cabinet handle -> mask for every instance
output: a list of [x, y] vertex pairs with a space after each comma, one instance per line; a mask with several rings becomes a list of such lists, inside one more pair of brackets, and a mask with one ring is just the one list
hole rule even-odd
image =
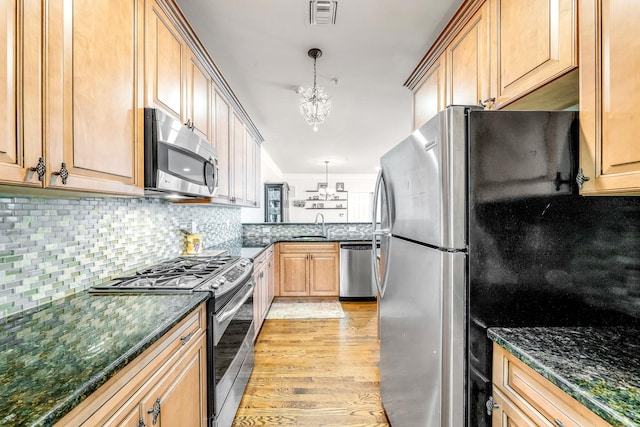
[[189, 129], [193, 130], [195, 126], [191, 119], [188, 119], [186, 123], [183, 124]]
[[485, 101], [480, 100], [478, 101], [479, 105], [480, 105], [486, 109], [490, 107], [495, 101], [496, 100], [495, 97], [491, 97], [484, 100]]
[[141, 416], [139, 419], [139, 422], [137, 426], [135, 427], [146, 427], [146, 425], [143, 418]]
[[54, 172], [51, 174], [56, 176], [60, 176], [62, 180], [62, 184], [65, 185], [67, 184], [67, 180], [69, 176], [69, 173], [67, 169], [66, 164], [65, 162], [62, 162], [60, 171]]
[[498, 403], [494, 402], [493, 398], [494, 397], [490, 396], [489, 397], [485, 404], [486, 408], [486, 411], [487, 415], [491, 416], [493, 411], [493, 409], [499, 408], [500, 407]]
[[194, 333], [192, 330], [188, 335], [181, 337], [180, 336], [181, 344], [183, 347], [192, 337]]
[[583, 183], [590, 180], [590, 177], [585, 176], [583, 172], [582, 168], [579, 168], [576, 177], [576, 182], [578, 186], [579, 189], [583, 189]]
[[159, 399], [158, 397], [152, 408], [147, 411], [148, 414], [153, 414], [152, 422], [152, 426], [157, 424], [158, 417], [160, 413], [161, 409], [160, 397]]
[[43, 157], [40, 157], [37, 165], [38, 166], [29, 168], [29, 171], [36, 172], [38, 176], [38, 180], [42, 182], [44, 180], [46, 172], [46, 167], [45, 162]]
[[555, 424], [559, 427], [565, 427], [563, 423], [558, 419], [554, 419]]

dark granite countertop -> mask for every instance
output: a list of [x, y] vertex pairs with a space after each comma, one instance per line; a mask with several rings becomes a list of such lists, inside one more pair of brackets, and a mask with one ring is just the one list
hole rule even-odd
[[606, 421], [615, 426], [640, 426], [640, 327], [535, 327], [531, 328], [490, 328], [487, 334], [490, 338]]
[[169, 295], [134, 294], [120, 295], [91, 295], [85, 291], [52, 302], [36, 311], [20, 314], [4, 320], [0, 327], [0, 426], [51, 426], [174, 326], [208, 298], [208, 293]]

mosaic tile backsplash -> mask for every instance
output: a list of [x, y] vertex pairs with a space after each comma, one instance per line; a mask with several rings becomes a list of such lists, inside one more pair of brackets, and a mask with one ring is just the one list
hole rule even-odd
[[[260, 246], [270, 243], [279, 239], [284, 239], [302, 235], [322, 235], [322, 225], [311, 223], [307, 224], [301, 223], [262, 223], [258, 224], [243, 224], [242, 228], [243, 246]], [[372, 223], [328, 223], [326, 226], [327, 237], [331, 239], [357, 239], [370, 240], [372, 236]]]
[[161, 199], [98, 198], [60, 199], [0, 196], [0, 319], [87, 288], [116, 276], [181, 255], [185, 241], [185, 235], [181, 230], [192, 231], [193, 222], [197, 227], [197, 232], [203, 234], [205, 248], [216, 248], [233, 243], [241, 245], [242, 228], [239, 208], [229, 207], [173, 204]]

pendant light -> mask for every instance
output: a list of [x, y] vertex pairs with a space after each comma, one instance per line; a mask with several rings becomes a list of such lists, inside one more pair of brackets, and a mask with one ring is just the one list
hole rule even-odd
[[335, 193], [335, 189], [329, 186], [328, 175], [328, 167], [329, 161], [324, 161], [325, 163], [325, 180], [326, 186], [325, 188], [321, 188], [320, 187], [319, 192], [321, 196], [324, 196], [325, 200], [329, 197], [334, 195]]
[[323, 123], [326, 118], [329, 114], [331, 109], [331, 100], [329, 96], [322, 87], [318, 87], [316, 83], [316, 59], [322, 56], [322, 50], [315, 48], [308, 50], [308, 56], [314, 60], [314, 67], [313, 86], [306, 89], [301, 89], [300, 112], [308, 124], [313, 127], [314, 132], [318, 132], [318, 125]]

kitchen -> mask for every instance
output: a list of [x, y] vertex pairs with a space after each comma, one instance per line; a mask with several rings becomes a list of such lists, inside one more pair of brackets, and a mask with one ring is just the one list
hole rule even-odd
[[[8, 2], [9, 15], [22, 20], [23, 49], [9, 59], [19, 60], [17, 77], [7, 77], [15, 93], [6, 100], [17, 100], [5, 114], [8, 143], [0, 148], [3, 161], [0, 170], [3, 185], [2, 210], [2, 289], [0, 308], [5, 319], [61, 299], [125, 272], [139, 270], [183, 252], [184, 228], [204, 235], [206, 247], [232, 250], [242, 246], [243, 223], [259, 223], [262, 209], [249, 207], [262, 204], [262, 181], [289, 180], [279, 176], [258, 180], [260, 167], [268, 171], [269, 141], [260, 142], [262, 126], [256, 126], [244, 108], [243, 84], [230, 86], [198, 50], [198, 40], [178, 52], [191, 67], [189, 88], [202, 82], [201, 76], [213, 78], [212, 104], [218, 107], [203, 122], [220, 120], [229, 126], [200, 126], [197, 92], [184, 91], [184, 98], [152, 85], [176, 70], [159, 68], [154, 58], [176, 52], [160, 49], [147, 57], [139, 55], [148, 36], [166, 40], [167, 32], [143, 36], [144, 20], [153, 2], [134, 2], [136, 8], [125, 15], [132, 27], [97, 35], [93, 29], [124, 24], [106, 19], [111, 2], [74, 5], [82, 19], [73, 20], [63, 1], [49, 2], [46, 16], [37, 2]], [[541, 76], [508, 67], [519, 52], [529, 55], [519, 44], [526, 43], [530, 34], [519, 38], [508, 31], [527, 27], [515, 18], [537, 19], [535, 28], [547, 28], [535, 9], [509, 15], [508, 5], [518, 2], [470, 1], [456, 14], [454, 5], [436, 32], [443, 35], [425, 45], [400, 74], [414, 94], [415, 106], [412, 124], [410, 91], [406, 91], [405, 131], [376, 154], [376, 159], [447, 104], [477, 104], [479, 100], [493, 108], [565, 109], [579, 103], [581, 134], [580, 165], [588, 180], [583, 183], [583, 195], [634, 194], [637, 190], [633, 118], [629, 115], [636, 103], [633, 75], [628, 75], [634, 55], [605, 48], [623, 45], [635, 52], [631, 38], [636, 6], [593, 2], [550, 2], [561, 9], [550, 14], [559, 24], [550, 33], [557, 42], [567, 29], [573, 44], [555, 46], [554, 54], [568, 53], [568, 61], [547, 61]], [[139, 132], [142, 116], [121, 113], [130, 110], [133, 99], [136, 111], [149, 104], [177, 112], [176, 116], [193, 117], [194, 131], [212, 141], [235, 141], [239, 144], [217, 145], [219, 157], [230, 156], [229, 148], [242, 151], [235, 164], [222, 164], [216, 205], [180, 204], [142, 196], [141, 165], [143, 136]], [[101, 61], [123, 60], [122, 76], [100, 62], [77, 63], [99, 45], [83, 37], [74, 40], [74, 31], [118, 47], [101, 56]], [[638, 317], [634, 303], [637, 291], [630, 277], [610, 291], [625, 307], [624, 311]], [[500, 34], [511, 34], [515, 46], [503, 45], [502, 58], [486, 52]], [[632, 225], [626, 224], [626, 234], [608, 236], [613, 241], [633, 242], [624, 248], [627, 254], [637, 253]], [[165, 18], [172, 9], [166, 5], [153, 11], [157, 23], [179, 25], [185, 18], [179, 14], [174, 22]], [[300, 84], [309, 84], [312, 63], [302, 50], [301, 57]], [[453, 48], [478, 46], [477, 61], [456, 63], [470, 58]], [[350, 172], [330, 161], [331, 182]], [[102, 78], [115, 83], [97, 90], [82, 84]], [[322, 181], [325, 158], [318, 158], [314, 181]], [[319, 76], [329, 64], [330, 51], [318, 60]], [[46, 17], [47, 45], [41, 46], [40, 25]], [[145, 69], [162, 69], [156, 80], [144, 76]], [[312, 187], [296, 184], [295, 197]], [[345, 177], [340, 178], [348, 191], [356, 187]], [[328, 91], [338, 91], [344, 82], [331, 87], [325, 82]], [[104, 198], [100, 193], [135, 196]], [[501, 22], [495, 16], [509, 16], [515, 21]], [[618, 43], [600, 41], [604, 33]], [[294, 113], [298, 96], [291, 90]], [[223, 68], [225, 79], [236, 79]], [[28, 141], [17, 148], [11, 141]], [[15, 26], [8, 25], [7, 34], [13, 34]], [[504, 7], [504, 15], [497, 15], [498, 6]], [[517, 412], [527, 405], [515, 404]], [[142, 92], [156, 96], [147, 100]], [[293, 150], [292, 157], [305, 158]], [[375, 175], [370, 171], [371, 190]], [[116, 82], [123, 92], [113, 90]], [[112, 117], [108, 122], [95, 117]], [[504, 25], [495, 31], [496, 21]], [[217, 64], [216, 51], [210, 52]]]

